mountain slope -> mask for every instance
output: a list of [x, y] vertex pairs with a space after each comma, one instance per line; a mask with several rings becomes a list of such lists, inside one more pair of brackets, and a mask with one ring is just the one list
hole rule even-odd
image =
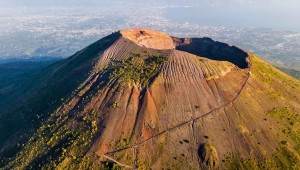
[[[223, 169], [251, 168], [264, 169], [289, 169], [299, 166], [299, 136], [300, 83], [276, 69], [252, 54], [243, 51], [235, 47], [206, 38], [182, 39], [171, 37], [164, 33], [147, 29], [131, 29], [118, 32], [99, 41], [63, 62], [50, 67], [40, 79], [54, 84], [41, 93], [28, 93], [28, 97], [34, 95], [37, 100], [29, 99], [29, 107], [41, 100], [41, 107], [48, 110], [43, 115], [43, 123], [35, 128], [24, 141], [11, 159], [4, 159], [3, 165], [4, 169], [25, 168], [60, 169], [97, 169], [131, 168], [146, 169]], [[47, 101], [42, 101], [48, 95], [53, 97], [49, 98], [49, 102], [57, 97], [63, 96], [65, 100], [48, 109]], [[10, 153], [8, 142], [11, 138], [3, 136], [3, 148], [1, 153]], [[26, 114], [34, 115], [39, 112], [32, 110]], [[38, 85], [34, 90], [43, 88]], [[58, 94], [57, 89], [64, 90]], [[17, 111], [14, 116], [20, 116]], [[21, 131], [15, 129], [16, 134]]]
[[[69, 98], [73, 91], [75, 91], [81, 83], [87, 79], [91, 70], [96, 63], [95, 58], [113, 43], [120, 37], [120, 34], [116, 33], [92, 44], [81, 51], [78, 52], [69, 58], [53, 64], [39, 73], [32, 74], [30, 79], [18, 82], [13, 86], [14, 91], [4, 94], [1, 99], [6, 99], [0, 101], [0, 148], [1, 148], [0, 152], [2, 157], [7, 157], [6, 154], [11, 155], [16, 148], [21, 148], [16, 146], [18, 142], [22, 144], [40, 125], [56, 108], [60, 106], [66, 98]], [[16, 141], [17, 139], [21, 141]]]

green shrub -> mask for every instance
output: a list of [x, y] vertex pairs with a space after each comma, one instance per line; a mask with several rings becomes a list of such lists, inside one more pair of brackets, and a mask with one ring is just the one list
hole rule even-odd
[[117, 84], [122, 86], [128, 84], [132, 83], [139, 84], [143, 87], [145, 87], [150, 84], [151, 79], [155, 77], [158, 74], [162, 64], [166, 61], [166, 58], [158, 55], [157, 56], [153, 55], [148, 55], [142, 54], [144, 55], [138, 54], [140, 55], [134, 55], [130, 57], [127, 59], [119, 61], [113, 61], [106, 70], [109, 74], [110, 75], [110, 79], [118, 79]]

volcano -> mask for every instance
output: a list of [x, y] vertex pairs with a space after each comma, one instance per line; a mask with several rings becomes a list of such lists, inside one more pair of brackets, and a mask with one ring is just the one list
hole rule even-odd
[[116, 32], [92, 44], [68, 58], [51, 65], [29, 81], [22, 84], [23, 90], [9, 95], [6, 102], [0, 103], [0, 133], [0, 151], [1, 165], [3, 169], [292, 169], [300, 166], [300, 82], [283, 73], [253, 54], [233, 46], [207, 38], [178, 38], [152, 29], [134, 28]]

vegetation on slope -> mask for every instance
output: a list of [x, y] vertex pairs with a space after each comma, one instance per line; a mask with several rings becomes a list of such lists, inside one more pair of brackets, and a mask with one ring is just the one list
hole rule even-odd
[[119, 38], [119, 34], [115, 33], [87, 47], [83, 50], [66, 59], [60, 61], [51, 65], [29, 80], [17, 84], [16, 90], [7, 97], [5, 102], [0, 104], [0, 149], [0, 167], [6, 164], [19, 150], [23, 148], [22, 145], [28, 141], [30, 136], [32, 136], [41, 125], [41, 123], [47, 121], [49, 115], [66, 101], [79, 86], [83, 82], [89, 77], [95, 63], [95, 59], [107, 48]]
[[[265, 114], [275, 119], [280, 127], [281, 131], [277, 135], [278, 140], [278, 144], [274, 153], [264, 156], [266, 157], [260, 158], [259, 157], [241, 158], [237, 153], [227, 157], [226, 162], [226, 167], [229, 169], [259, 169], [263, 170], [268, 169], [268, 170], [279, 169], [285, 170], [286, 169], [298, 169], [300, 166], [300, 147], [300, 112], [296, 109], [291, 106], [288, 107], [275, 107], [265, 112]], [[266, 93], [270, 99], [275, 99], [275, 100], [279, 97], [291, 97], [287, 94], [287, 89], [293, 89], [295, 93], [300, 92], [299, 82], [295, 80], [284, 74], [275, 68], [253, 55], [252, 58], [253, 69], [252, 74], [266, 85], [273, 88], [271, 93]], [[285, 84], [287, 86], [282, 87], [281, 84]], [[279, 87], [275, 86], [279, 84]]]
[[111, 79], [118, 78], [117, 83], [117, 84], [121, 86], [125, 84], [139, 84], [143, 87], [146, 87], [155, 76], [155, 75], [159, 73], [159, 69], [164, 61], [166, 60], [166, 57], [163, 57], [158, 54], [150, 55], [143, 53], [145, 54], [136, 53], [138, 54], [135, 54], [131, 57], [130, 58], [119, 61], [113, 61], [110, 65], [107, 70], [110, 72], [110, 77]]
[[300, 79], [300, 70], [293, 69], [291, 68], [277, 67], [277, 68], [291, 76], [297, 78], [299, 81]]
[[[99, 128], [99, 124], [102, 120], [104, 114], [99, 109], [95, 110], [88, 105], [91, 103], [95, 103], [97, 98], [101, 95], [103, 89], [107, 87], [110, 82], [117, 80], [115, 88], [121, 88], [125, 85], [141, 84], [144, 87], [148, 86], [152, 79], [154, 79], [166, 58], [153, 54], [149, 55], [145, 54], [143, 56], [139, 54], [133, 55], [127, 59], [119, 61], [114, 61], [105, 69], [98, 73], [93, 72], [89, 75], [94, 78], [87, 84], [78, 86], [83, 87], [74, 91], [70, 97], [54, 112], [50, 116], [40, 127], [29, 140], [26, 144], [21, 144], [22, 149], [6, 167], [8, 169], [17, 167], [21, 169], [30, 169], [38, 167], [42, 169], [64, 168], [75, 169], [104, 168], [118, 167], [114, 164], [97, 164], [93, 163], [92, 159], [100, 159], [96, 154], [87, 154], [97, 134], [101, 132]], [[129, 143], [128, 139], [121, 139], [115, 143], [115, 148], [122, 147]], [[114, 103], [110, 106], [114, 109], [118, 109], [118, 103]]]
[[[1, 121], [5, 126], [14, 121], [17, 128], [4, 134], [3, 140], [9, 137], [9, 133], [15, 132], [20, 129], [17, 125], [23, 117], [17, 119], [18, 113], [24, 111], [27, 116], [24, 122], [35, 127], [29, 140], [23, 143], [18, 143], [19, 152], [10, 159], [2, 162], [6, 169], [117, 169], [121, 169], [115, 163], [104, 161], [97, 154], [109, 154], [110, 149], [122, 149], [133, 145], [135, 139], [129, 130], [124, 132], [116, 132], [120, 118], [126, 123], [132, 121], [133, 116], [126, 120], [123, 116], [127, 116], [127, 111], [122, 110], [125, 102], [117, 98], [122, 98], [126, 87], [138, 91], [135, 97], [134, 105], [138, 108], [131, 109], [139, 117], [142, 113], [145, 91], [161, 71], [162, 66], [167, 59], [168, 54], [154, 53], [157, 51], [132, 53], [128, 58], [129, 51], [123, 55], [104, 58], [108, 60], [114, 58], [107, 66], [101, 65], [101, 70], [97, 70], [97, 62], [104, 49], [113, 43], [116, 39], [105, 39], [105, 43], [98, 42], [68, 59], [53, 65], [43, 73], [47, 76], [40, 78], [37, 82], [42, 85], [33, 87], [34, 92], [27, 94], [26, 102], [15, 110], [13, 116], [7, 115], [11, 120], [7, 122]], [[299, 140], [298, 119], [299, 111], [291, 106], [282, 107], [285, 103], [273, 108], [266, 109], [265, 115], [277, 120], [281, 130], [277, 135], [278, 139], [277, 150], [273, 153], [262, 153], [263, 157], [256, 157], [242, 158], [236, 151], [223, 162], [230, 169], [292, 169], [299, 166]], [[166, 146], [172, 148], [178, 146], [177, 140], [183, 135], [188, 135], [191, 130], [186, 128], [173, 137], [167, 138], [158, 143], [151, 139], [154, 147], [147, 151], [135, 147], [130, 151], [110, 152], [117, 161], [129, 163], [143, 169], [148, 169], [157, 162], [168, 169], [181, 169], [185, 168], [192, 169], [197, 166], [199, 162], [191, 160], [196, 157], [198, 142], [193, 145], [190, 139], [186, 138], [178, 142], [185, 145], [179, 150], [184, 152], [170, 154], [170, 150], [165, 150]], [[262, 87], [262, 94], [254, 91], [261, 90], [256, 87], [252, 89], [254, 101], [256, 95], [265, 95], [264, 101], [274, 100], [278, 97], [286, 98], [287, 103], [295, 100], [293, 93], [299, 93], [299, 83], [256, 58], [252, 57], [253, 68], [249, 74], [255, 80], [249, 83], [248, 79], [242, 87], [254, 85]], [[206, 143], [202, 143], [198, 149], [198, 160], [205, 167], [215, 168], [221, 164], [217, 148], [212, 140]], [[195, 141], [197, 135], [201, 136], [203, 132], [193, 121], [192, 126], [193, 133], [190, 137]], [[249, 66], [244, 60], [245, 55], [243, 51], [237, 64], [241, 68]], [[172, 121], [172, 111], [164, 113], [171, 116], [163, 118], [161, 123]], [[185, 96], [178, 95], [179, 103], [193, 96], [189, 94]], [[253, 138], [250, 142], [237, 137], [236, 139], [246, 143], [256, 142], [260, 139]], [[206, 81], [217, 83], [216, 78], [206, 74], [212, 78]], [[211, 136], [204, 135], [201, 140], [210, 140]], [[108, 129], [108, 138], [101, 133]], [[247, 98], [239, 97], [242, 102], [247, 103]], [[233, 110], [242, 113], [242, 108], [238, 107]], [[223, 51], [215, 48], [216, 56]], [[203, 105], [193, 105], [197, 110]], [[234, 119], [228, 119], [229, 124], [234, 123]], [[257, 110], [259, 114], [254, 115], [263, 114], [264, 110]], [[220, 91], [213, 94], [218, 98]], [[234, 126], [228, 130], [237, 131]], [[185, 109], [181, 112], [186, 113], [190, 109]], [[106, 140], [103, 146], [100, 140]], [[251, 148], [255, 151], [259, 151], [259, 148]], [[250, 151], [241, 151], [248, 155]], [[206, 101], [215, 99], [202, 98]], [[138, 90], [131, 86], [139, 86]], [[253, 126], [260, 125], [256, 121]], [[207, 128], [206, 132], [214, 132]], [[97, 148], [99, 144], [105, 148]], [[221, 47], [228, 48], [224, 43]], [[242, 116], [235, 116], [239, 120]], [[131, 153], [132, 150], [140, 154]], [[230, 107], [225, 105], [219, 108]], [[215, 119], [217, 124], [222, 123]], [[176, 140], [173, 146], [172, 139]], [[187, 87], [181, 86], [179, 90]], [[199, 44], [194, 44], [196, 49]], [[51, 103], [56, 98], [56, 103]], [[226, 140], [216, 135], [221, 140]], [[45, 101], [39, 101], [45, 97]], [[157, 106], [157, 110], [163, 108]], [[260, 102], [259, 106], [264, 107]], [[172, 95], [168, 102], [172, 100]], [[152, 106], [147, 105], [147, 109]], [[155, 150], [152, 154], [150, 150]], [[176, 106], [167, 104], [171, 107]], [[248, 105], [252, 107], [257, 105]], [[283, 102], [280, 98], [278, 101]], [[164, 132], [172, 132], [168, 130]]]
[[[83, 103], [91, 102], [92, 98], [86, 98], [86, 101], [71, 99], [51, 115], [49, 119], [41, 126], [29, 141], [18, 154], [11, 163], [7, 166], [8, 168], [17, 167], [21, 169], [26, 168], [32, 169], [38, 167], [42, 169], [65, 168], [67, 167], [73, 169], [86, 169], [89, 167], [99, 167], [90, 161], [91, 157], [86, 155], [92, 143], [92, 138], [98, 130], [97, 121], [97, 115], [101, 114], [93, 110], [82, 108], [76, 113], [65, 112], [66, 107], [75, 107], [72, 109], [84, 107]], [[84, 116], [80, 115], [84, 114]]]

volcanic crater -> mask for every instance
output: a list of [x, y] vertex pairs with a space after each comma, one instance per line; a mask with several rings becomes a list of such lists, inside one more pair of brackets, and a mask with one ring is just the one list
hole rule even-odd
[[[296, 115], [300, 109], [300, 93], [299, 82], [287, 76], [252, 54], [233, 46], [206, 38], [177, 38], [155, 30], [140, 28], [134, 28], [114, 33], [94, 43], [65, 60], [51, 66], [37, 82], [43, 82], [34, 87], [34, 91], [22, 96], [22, 100], [27, 100], [25, 108], [32, 108], [38, 103], [39, 107], [23, 111], [31, 122], [27, 138], [23, 139], [24, 144], [15, 151], [13, 159], [5, 162], [5, 169], [39, 167], [63, 169], [67, 168], [88, 169], [111, 169], [116, 168], [149, 169], [213, 169], [259, 167], [293, 166], [299, 164], [298, 153], [294, 148], [298, 143], [294, 139], [282, 134], [282, 128], [289, 128], [292, 133], [295, 129], [276, 116], [279, 111], [285, 111], [290, 115]], [[4, 134], [2, 145], [6, 144], [0, 155], [4, 155], [14, 146], [8, 142], [15, 135]], [[30, 114], [43, 113], [43, 121], [31, 121]], [[17, 114], [22, 104], [7, 112], [7, 118]], [[30, 98], [34, 94], [39, 99], [43, 96], [48, 96], [49, 102]], [[52, 107], [47, 107], [52, 99], [62, 99]], [[21, 129], [11, 128], [10, 134], [18, 135]], [[287, 157], [294, 159], [286, 164]], [[286, 141], [287, 145], [283, 145], [281, 141]], [[25, 122], [25, 118], [17, 121]]]

